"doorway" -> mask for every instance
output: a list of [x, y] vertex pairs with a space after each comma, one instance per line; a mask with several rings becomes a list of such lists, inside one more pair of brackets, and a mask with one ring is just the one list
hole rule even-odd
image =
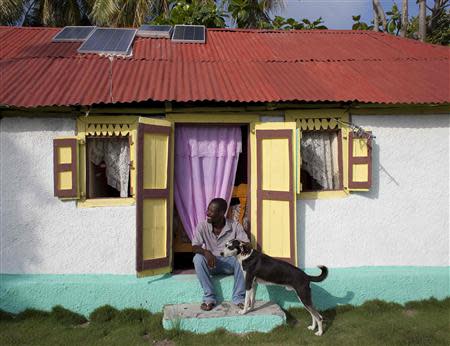
[[[247, 123], [244, 125], [238, 125], [240, 132], [242, 145], [242, 149], [239, 155], [237, 165], [236, 172], [234, 178], [234, 186], [227, 214], [227, 218], [232, 218], [242, 224], [250, 239], [249, 204], [249, 200], [250, 172], [249, 168], [250, 164], [249, 145], [249, 127]], [[191, 241], [184, 227], [177, 209], [176, 203], [174, 203], [173, 224], [173, 271], [175, 274], [184, 273], [194, 273], [194, 268], [192, 260], [194, 255], [192, 251]], [[194, 125], [198, 128], [207, 129], [210, 125]], [[175, 135], [175, 155], [177, 155], [177, 139]], [[227, 125], [219, 124], [221, 128], [227, 127]], [[229, 125], [234, 127], [237, 125]]]

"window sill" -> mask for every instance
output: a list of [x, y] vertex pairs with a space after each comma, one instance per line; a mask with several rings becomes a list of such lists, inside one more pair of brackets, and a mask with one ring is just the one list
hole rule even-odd
[[129, 198], [105, 198], [91, 199], [87, 199], [82, 201], [78, 201], [77, 206], [78, 207], [82, 208], [101, 207], [109, 207], [124, 206], [128, 206], [135, 205], [135, 198], [131, 197]]
[[304, 200], [326, 199], [331, 199], [344, 198], [348, 196], [349, 194], [347, 191], [343, 190], [338, 190], [334, 191], [329, 191], [301, 192], [301, 193], [297, 195], [297, 199]]

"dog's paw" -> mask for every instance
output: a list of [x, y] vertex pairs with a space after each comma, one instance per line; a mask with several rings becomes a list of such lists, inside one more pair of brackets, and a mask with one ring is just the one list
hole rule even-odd
[[311, 331], [315, 329], [315, 326], [311, 325], [306, 328], [310, 330], [311, 330]]
[[314, 334], [317, 336], [322, 336], [323, 332], [322, 331], [318, 331]]
[[246, 314], [248, 311], [244, 309], [243, 310], [239, 310], [238, 313], [242, 315]]

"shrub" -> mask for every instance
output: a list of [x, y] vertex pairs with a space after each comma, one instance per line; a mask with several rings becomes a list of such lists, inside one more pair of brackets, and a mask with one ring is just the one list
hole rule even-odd
[[117, 309], [109, 305], [105, 305], [96, 309], [92, 312], [91, 313], [89, 317], [89, 320], [93, 322], [99, 322], [101, 323], [110, 321], [114, 319], [118, 316], [119, 312]]
[[143, 321], [144, 319], [148, 318], [152, 315], [151, 314], [148, 310], [142, 309], [138, 309], [126, 308], [128, 309], [121, 310], [118, 314], [118, 318], [123, 322]]
[[40, 319], [44, 318], [48, 318], [50, 316], [50, 312], [33, 309], [27, 309], [21, 312], [17, 315], [17, 319], [20, 320], [31, 318]]
[[52, 312], [51, 313], [54, 320], [64, 325], [78, 325], [87, 322], [87, 319], [82, 315], [71, 311], [59, 305], [52, 308]]
[[0, 309], [0, 321], [5, 321], [14, 319], [14, 314], [11, 313]]

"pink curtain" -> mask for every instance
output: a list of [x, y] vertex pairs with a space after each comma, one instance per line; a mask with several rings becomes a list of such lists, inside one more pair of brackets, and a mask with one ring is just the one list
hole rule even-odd
[[206, 209], [211, 199], [219, 197], [223, 198], [229, 202], [232, 194], [238, 161], [242, 148], [241, 130], [239, 126], [211, 126], [197, 127], [186, 125], [178, 125], [175, 131], [175, 202], [180, 218], [188, 237], [192, 240], [195, 229], [198, 223], [206, 218]]

